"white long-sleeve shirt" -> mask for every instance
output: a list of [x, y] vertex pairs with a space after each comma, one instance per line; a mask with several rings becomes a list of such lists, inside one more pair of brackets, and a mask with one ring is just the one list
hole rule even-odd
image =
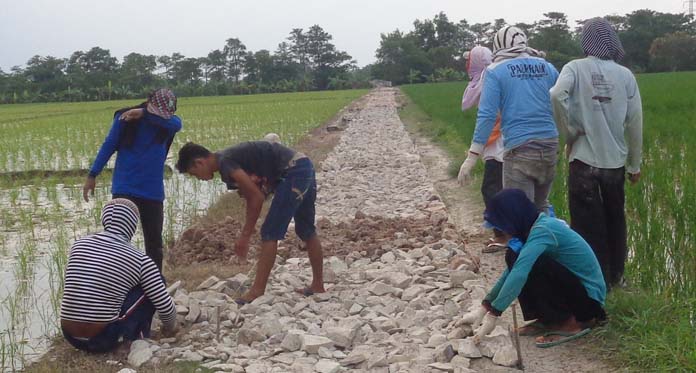
[[642, 152], [642, 103], [636, 79], [628, 69], [610, 60], [604, 60], [592, 56], [572, 61], [564, 66], [555, 85], [550, 91], [555, 120], [561, 131], [565, 132], [567, 142], [571, 147], [569, 161], [578, 160], [597, 168], [613, 169], [625, 166], [628, 173], [636, 173], [640, 171]]

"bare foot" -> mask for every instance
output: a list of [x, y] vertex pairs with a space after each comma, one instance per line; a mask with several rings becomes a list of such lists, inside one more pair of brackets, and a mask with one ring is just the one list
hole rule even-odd
[[248, 291], [240, 297], [236, 299], [237, 303], [250, 303], [254, 301], [257, 298], [263, 295], [265, 293], [261, 292], [257, 292], [252, 289]]
[[306, 296], [310, 296], [317, 293], [322, 293], [326, 292], [326, 291], [323, 286], [317, 286], [311, 285], [313, 286], [303, 288], [295, 289], [295, 292], [302, 295]]
[[[550, 327], [551, 333], [556, 332], [561, 332], [567, 334], [575, 334], [580, 332], [584, 330], [583, 325], [576, 321], [574, 317], [571, 317], [570, 319], [563, 323], [554, 327]], [[540, 336], [535, 339], [536, 343], [548, 343], [557, 341], [561, 339], [567, 338], [567, 335], [565, 336], [559, 333], [559, 335], [553, 334], [546, 336]]]

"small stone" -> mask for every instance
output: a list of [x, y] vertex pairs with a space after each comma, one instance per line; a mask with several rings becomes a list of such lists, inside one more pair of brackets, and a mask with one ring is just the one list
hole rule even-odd
[[255, 329], [243, 328], [238, 331], [237, 337], [237, 343], [245, 345], [249, 345], [254, 342], [262, 342], [267, 338], [257, 330]]
[[516, 349], [511, 345], [507, 344], [496, 351], [493, 357], [493, 363], [499, 365], [507, 367], [515, 367], [518, 361]]
[[338, 372], [341, 368], [341, 366], [339, 363], [332, 360], [325, 359], [321, 359], [315, 364], [314, 369], [316, 372], [323, 373], [334, 373]]
[[176, 293], [177, 290], [181, 287], [182, 281], [176, 281], [168, 287], [167, 288], [166, 290], [169, 295], [172, 296]]
[[380, 259], [382, 263], [389, 264], [394, 263], [396, 259], [395, 254], [392, 252], [387, 252], [383, 254]]
[[317, 354], [320, 347], [332, 347], [334, 343], [333, 343], [331, 339], [325, 337], [306, 334], [302, 336], [302, 350], [310, 354]]
[[201, 315], [201, 309], [197, 301], [193, 300], [189, 303], [189, 311], [186, 317], [185, 318], [186, 321], [190, 323], [196, 323], [199, 319]]
[[292, 352], [300, 350], [302, 347], [302, 335], [298, 333], [290, 331], [281, 342], [281, 346], [284, 350]]
[[355, 331], [347, 328], [332, 327], [334, 328], [328, 328], [326, 332], [327, 337], [332, 340], [335, 345], [344, 348], [349, 348], [352, 344], [353, 339], [355, 335]]
[[456, 355], [458, 356], [454, 356], [450, 362], [451, 365], [456, 368], [469, 368], [470, 366], [470, 360], [467, 358], [462, 356]]
[[454, 372], [454, 368], [452, 364], [448, 363], [437, 362], [437, 363], [428, 364], [428, 367], [432, 368], [436, 370], [441, 371], [453, 373]]
[[202, 355], [194, 351], [186, 350], [183, 354], [181, 358], [182, 360], [187, 361], [196, 362], [200, 362], [204, 359]]
[[133, 369], [129, 368], [124, 368], [120, 370], [116, 373], [137, 373], [137, 371]]
[[396, 272], [389, 275], [388, 279], [391, 285], [397, 288], [402, 289], [406, 289], [411, 283], [413, 278], [412, 277], [400, 272]]
[[361, 363], [367, 360], [367, 356], [363, 355], [365, 354], [359, 353], [351, 352], [348, 356], [340, 361], [341, 366], [347, 366], [356, 365]]
[[244, 369], [242, 366], [235, 364], [225, 363], [227, 364], [218, 364], [211, 367], [211, 369], [213, 369], [217, 371], [232, 372], [237, 373], [244, 373]]
[[450, 363], [453, 358], [456, 354], [451, 344], [446, 344], [436, 348], [435, 353], [435, 361], [437, 362]]
[[200, 284], [197, 288], [197, 290], [205, 290], [211, 287], [219, 282], [220, 280], [219, 278], [215, 276], [211, 276]]
[[458, 345], [457, 350], [458, 354], [464, 357], [469, 358], [481, 358], [482, 355], [479, 349], [475, 344], [472, 339], [468, 338], [461, 341]]
[[425, 292], [425, 290], [422, 286], [416, 285], [406, 288], [401, 297], [402, 300], [406, 301], [410, 301], [414, 299], [421, 294]]
[[437, 347], [447, 342], [447, 337], [441, 334], [432, 334], [428, 340], [427, 345], [430, 347]]
[[351, 315], [355, 315], [360, 314], [363, 309], [363, 308], [360, 304], [354, 303], [351, 307], [349, 311], [350, 316]]
[[382, 296], [386, 294], [391, 294], [395, 292], [395, 290], [393, 287], [386, 284], [382, 282], [377, 282], [368, 288], [369, 292], [377, 296]]
[[138, 368], [142, 365], [148, 361], [153, 357], [153, 353], [148, 342], [143, 340], [136, 340], [131, 344], [130, 351], [128, 357], [128, 363], [132, 366]]
[[187, 306], [181, 305], [176, 305], [175, 308], [176, 308], [176, 312], [177, 314], [186, 315], [189, 313], [189, 309]]
[[333, 356], [332, 351], [325, 347], [320, 347], [318, 350], [318, 356], [322, 358], [329, 359], [333, 358]]
[[388, 365], [388, 360], [386, 354], [380, 354], [374, 353], [369, 359], [367, 364], [367, 368], [370, 369], [382, 367], [387, 367]]

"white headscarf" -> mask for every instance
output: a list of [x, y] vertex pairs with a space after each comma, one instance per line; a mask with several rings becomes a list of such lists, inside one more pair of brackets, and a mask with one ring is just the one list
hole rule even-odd
[[464, 92], [461, 105], [462, 105], [462, 112], [474, 106], [478, 105], [483, 85], [483, 77], [486, 67], [492, 63], [492, 52], [488, 48], [481, 46], [476, 46], [469, 52], [468, 61], [468, 73], [470, 77], [470, 81]]
[[493, 61], [497, 62], [518, 57], [522, 54], [526, 54], [530, 56], [545, 58], [545, 53], [536, 50], [527, 46], [527, 37], [523, 30], [517, 27], [511, 26], [507, 26], [497, 32], [494, 38], [494, 54]]

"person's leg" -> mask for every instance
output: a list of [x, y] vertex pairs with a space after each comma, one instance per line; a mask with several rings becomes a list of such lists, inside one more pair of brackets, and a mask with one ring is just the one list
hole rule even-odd
[[597, 179], [597, 169], [576, 160], [570, 163], [568, 181], [568, 196], [571, 224], [571, 228], [583, 237], [593, 250], [602, 270], [606, 284], [611, 272], [611, 263], [607, 241], [608, 234], [607, 229], [608, 225], [605, 204], [601, 194], [601, 187]]
[[541, 255], [537, 260], [533, 266], [518, 298], [523, 314], [524, 320], [530, 320], [537, 319], [540, 323], [550, 326], [555, 326], [561, 324], [570, 318], [572, 315], [570, 307], [566, 303], [564, 297], [559, 293], [554, 282], [557, 278], [557, 274], [553, 272], [556, 268], [552, 264], [556, 262], [545, 255]]
[[600, 182], [602, 191], [602, 198], [604, 202], [604, 208], [607, 224], [607, 249], [609, 260], [608, 286], [614, 286], [620, 283], [623, 277], [627, 252], [627, 238], [625, 214], [625, 194], [624, 190], [625, 176], [625, 171], [623, 167], [619, 169], [609, 169], [601, 170]]
[[548, 199], [556, 173], [557, 159], [557, 155], [556, 148], [540, 151], [541, 157], [537, 167], [534, 171], [535, 181], [534, 204], [542, 211], [548, 212], [548, 208], [550, 204]]
[[268, 281], [276, 259], [278, 245], [278, 241], [274, 240], [263, 240], [261, 244], [261, 248], [259, 252], [255, 278], [252, 285], [246, 293], [239, 298], [246, 302], [250, 302], [264, 294]]
[[140, 286], [135, 286], [127, 295], [121, 308], [118, 321], [120, 334], [127, 340], [134, 340], [150, 337], [151, 323], [156, 309], [149, 299], [145, 296], [144, 292]]
[[163, 242], [162, 238], [163, 220], [163, 202], [149, 200], [127, 195], [114, 194], [112, 198], [123, 198], [131, 200], [138, 207], [140, 214], [140, 223], [142, 227], [146, 254], [154, 261], [160, 271], [162, 271], [163, 257]]
[[325, 292], [323, 281], [323, 253], [320, 241], [316, 233], [315, 220], [316, 188], [316, 181], [312, 180], [309, 188], [305, 194], [303, 201], [297, 210], [294, 217], [296, 234], [304, 241], [307, 249], [308, 255], [312, 269], [313, 277], [311, 285], [306, 289], [298, 289], [303, 293], [318, 293]]
[[503, 187], [503, 163], [493, 159], [485, 160], [484, 174], [481, 189], [481, 191], [485, 205], [488, 206], [489, 202]]
[[533, 169], [534, 165], [522, 149], [514, 149], [506, 153], [503, 164], [503, 188], [508, 189], [521, 189], [529, 199], [533, 201], [534, 199], [534, 180], [529, 177], [529, 168]]

